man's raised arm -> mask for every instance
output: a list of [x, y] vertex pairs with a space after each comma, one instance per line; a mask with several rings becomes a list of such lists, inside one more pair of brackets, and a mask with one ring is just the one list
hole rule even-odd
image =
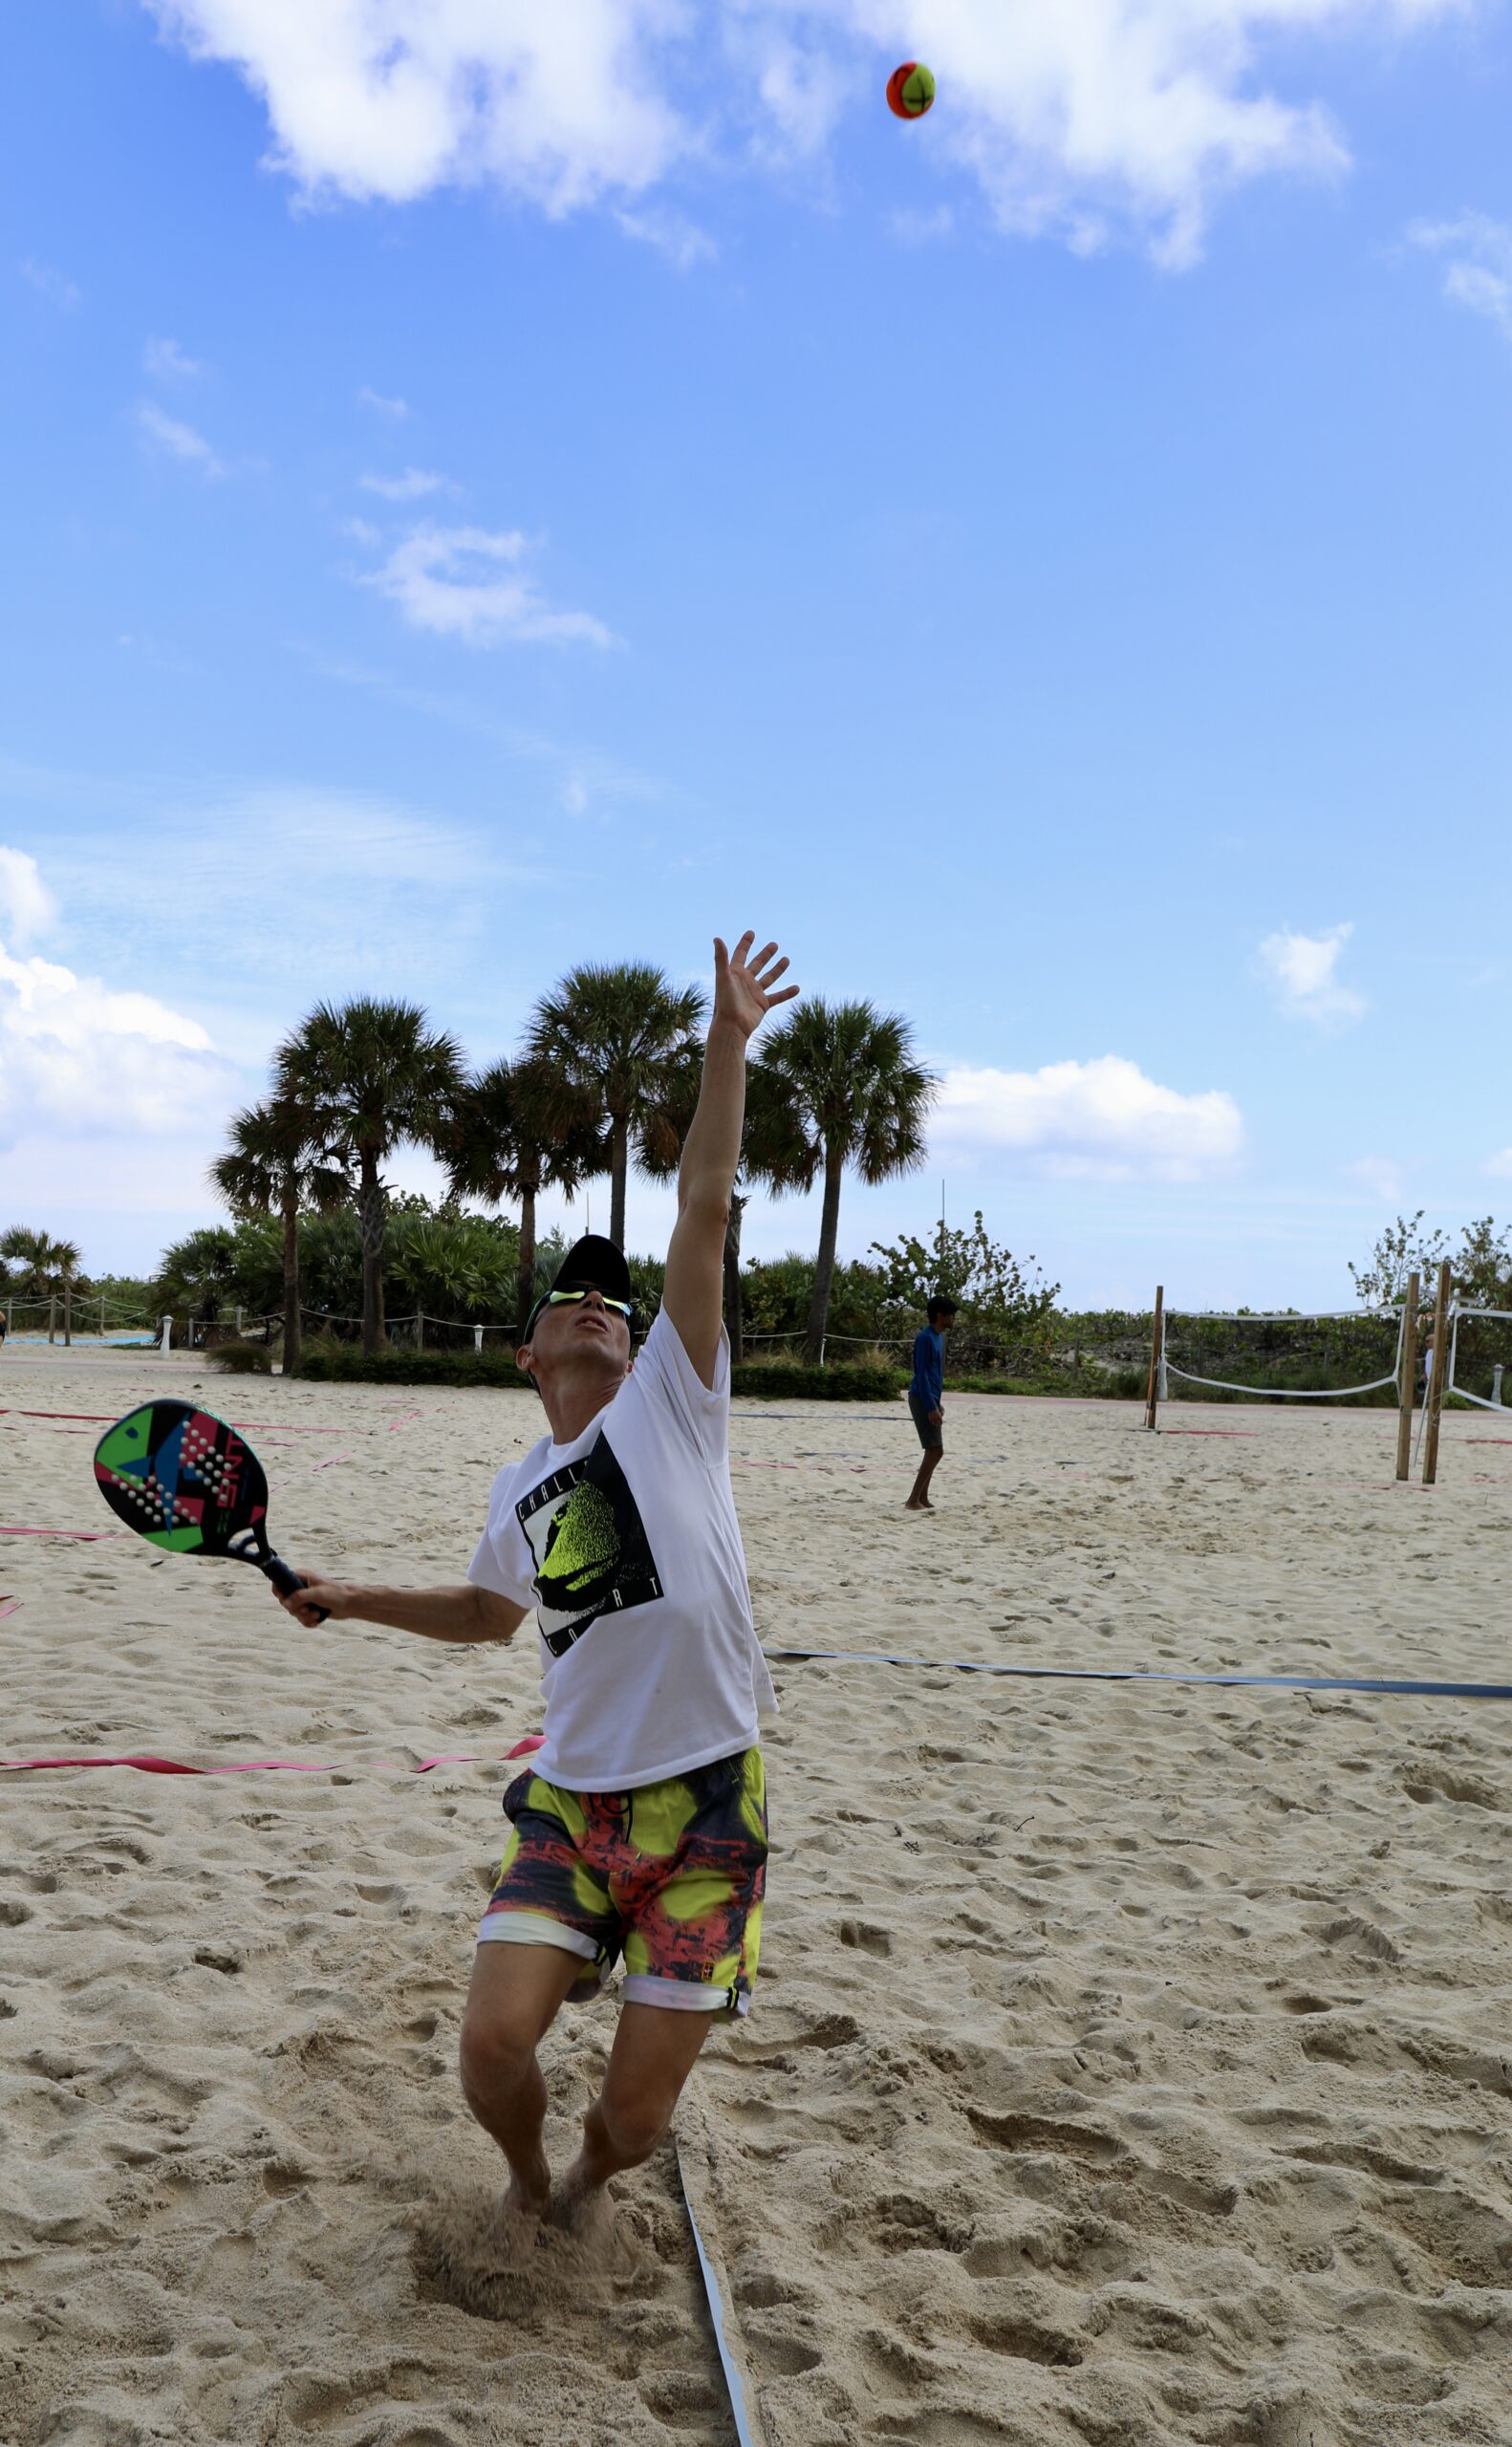
[[663, 1305], [702, 1382], [712, 1387], [722, 1330], [724, 1252], [730, 1199], [739, 1163], [744, 1118], [747, 1041], [770, 1008], [796, 996], [797, 986], [776, 987], [788, 964], [772, 942], [752, 958], [753, 931], [745, 932], [730, 954], [723, 941], [715, 939], [715, 997], [697, 1109], [683, 1149], [679, 1180], [679, 1214], [667, 1256]]

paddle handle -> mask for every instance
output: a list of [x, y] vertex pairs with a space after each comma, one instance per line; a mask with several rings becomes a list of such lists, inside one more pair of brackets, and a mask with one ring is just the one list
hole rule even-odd
[[[261, 1567], [281, 1596], [290, 1596], [308, 1586], [308, 1582], [274, 1554], [268, 1558]], [[316, 1608], [316, 1617], [321, 1623], [327, 1619], [327, 1610]]]

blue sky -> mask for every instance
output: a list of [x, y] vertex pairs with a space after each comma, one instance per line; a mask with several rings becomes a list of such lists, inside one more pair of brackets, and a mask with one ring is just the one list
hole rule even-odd
[[[1499, 0], [585, 0], [553, 12], [453, 0], [62, 0], [10, 26], [0, 379], [7, 551], [0, 776], [0, 1217], [75, 1233], [94, 1269], [149, 1265], [164, 1238], [215, 1212], [202, 1179], [228, 1110], [261, 1091], [269, 1049], [315, 998], [369, 989], [418, 997], [483, 1060], [510, 1048], [535, 997], [576, 959], [637, 956], [699, 975], [714, 930], [780, 934], [806, 986], [905, 1010], [944, 1086], [928, 1176], [845, 1199], [843, 1249], [973, 1207], [1082, 1300], [1342, 1304], [1347, 1271], [1399, 1204], [1451, 1224], [1512, 1202], [1507, 855], [1512, 584], [1512, 11]], [[931, 118], [902, 127], [882, 104], [888, 68], [914, 54], [940, 78]], [[811, 1245], [816, 1217], [795, 1202], [750, 1211], [748, 1247]], [[664, 1236], [666, 1195], [637, 1187], [632, 1242]]]

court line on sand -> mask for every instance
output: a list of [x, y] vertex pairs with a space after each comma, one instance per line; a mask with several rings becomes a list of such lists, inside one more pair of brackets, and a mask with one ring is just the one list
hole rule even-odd
[[1512, 1700], [1512, 1684], [1413, 1680], [1368, 1677], [1311, 1677], [1290, 1674], [1164, 1672], [1149, 1669], [1099, 1669], [1026, 1664], [1004, 1664], [876, 1653], [853, 1653], [796, 1648], [764, 1650], [768, 1661], [823, 1661], [952, 1670], [1002, 1678], [1209, 1685], [1213, 1686], [1355, 1691], [1371, 1693]]

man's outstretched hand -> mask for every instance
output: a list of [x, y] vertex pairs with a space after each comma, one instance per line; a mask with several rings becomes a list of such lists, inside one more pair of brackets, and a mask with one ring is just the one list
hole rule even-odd
[[772, 1007], [794, 998], [799, 990], [795, 985], [778, 988], [777, 982], [789, 966], [787, 957], [777, 958], [778, 945], [769, 942], [761, 952], [751, 955], [755, 930], [746, 930], [731, 953], [721, 939], [715, 939], [715, 990], [713, 1023], [731, 1022], [747, 1040]]

